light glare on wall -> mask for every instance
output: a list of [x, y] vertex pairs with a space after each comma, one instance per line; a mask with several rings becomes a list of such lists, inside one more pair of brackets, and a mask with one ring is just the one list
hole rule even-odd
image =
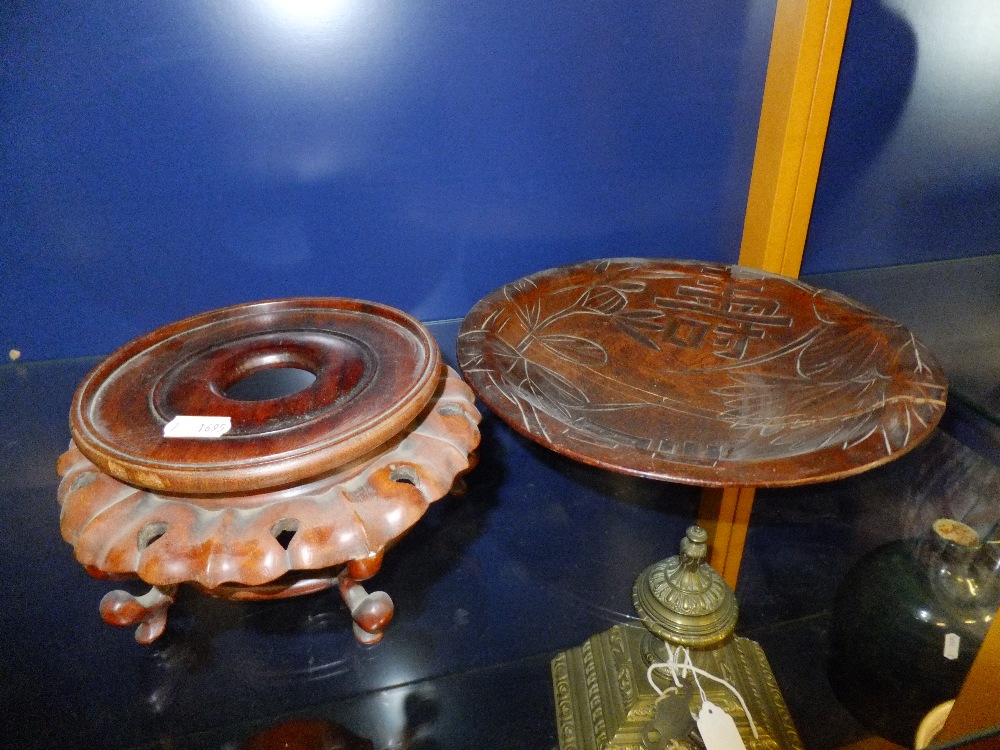
[[351, 0], [263, 0], [263, 4], [269, 12], [276, 20], [302, 27], [312, 27], [325, 25], [347, 12]]

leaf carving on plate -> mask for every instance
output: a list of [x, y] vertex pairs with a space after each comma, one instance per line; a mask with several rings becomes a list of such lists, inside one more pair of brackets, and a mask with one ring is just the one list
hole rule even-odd
[[605, 314], [612, 314], [626, 307], [628, 303], [628, 299], [622, 291], [607, 285], [600, 285], [586, 291], [581, 298], [579, 305], [585, 309]]
[[657, 322], [663, 319], [665, 315], [662, 311], [651, 309], [637, 309], [635, 310], [623, 311], [615, 315], [616, 320], [640, 327], [654, 330], [658, 330], [663, 327]]
[[[510, 311], [525, 330], [531, 331], [537, 326], [541, 305], [540, 301], [536, 300], [526, 307], [521, 305], [516, 302], [512, 302], [510, 306]], [[500, 326], [492, 328], [499, 333], [503, 327], [509, 323], [509, 319], [499, 320], [495, 321]]]
[[538, 337], [538, 341], [547, 349], [561, 358], [574, 363], [586, 366], [600, 366], [608, 363], [608, 355], [604, 348], [595, 342], [585, 338], [566, 334], [545, 334]]
[[660, 345], [643, 331], [660, 332], [664, 329], [659, 321], [665, 317], [662, 311], [648, 309], [640, 309], [636, 310], [624, 310], [612, 315], [612, 319], [620, 330], [638, 343], [657, 352], [661, 350]]
[[504, 286], [504, 296], [509, 300], [513, 301], [514, 297], [519, 294], [525, 293], [537, 288], [537, 284], [529, 277], [525, 277]]
[[570, 408], [585, 405], [589, 399], [580, 389], [563, 376], [552, 370], [526, 359], [524, 363], [525, 378], [522, 390], [540, 399], [543, 404], [549, 404], [555, 407], [557, 411], [567, 417], [571, 416]]
[[917, 375], [921, 375], [933, 372], [933, 368], [929, 365], [930, 357], [925, 346], [914, 337], [913, 333], [908, 333], [906, 339], [897, 351], [897, 357], [900, 362], [901, 366], [908, 366]]
[[918, 341], [909, 333], [900, 341], [901, 326], [888, 318], [876, 317], [866, 326], [847, 326], [827, 317], [817, 317], [825, 324], [799, 349], [794, 374], [783, 376], [761, 373], [731, 374], [735, 385], [716, 390], [725, 407], [719, 417], [737, 429], [750, 429], [769, 439], [769, 444], [807, 452], [838, 445], [846, 451], [872, 439], [889, 456], [907, 447], [915, 431], [933, 422], [944, 406], [946, 383], [935, 378]]
[[460, 333], [459, 338], [463, 345], [460, 349], [460, 366], [463, 372], [482, 369], [484, 360], [484, 351], [483, 347], [487, 337], [487, 331], [480, 329]]
[[835, 376], [838, 380], [858, 378], [868, 380], [874, 377], [885, 357], [878, 357], [885, 337], [872, 327], [860, 327], [850, 328], [835, 326], [824, 326], [801, 350], [797, 359], [796, 368], [799, 374], [808, 379], [821, 381]]
[[736, 429], [748, 429], [769, 440], [769, 444], [796, 452], [807, 452], [837, 445], [847, 448], [869, 438], [878, 427], [879, 411], [876, 407], [883, 402], [887, 383], [884, 379], [864, 380], [845, 380], [824, 382], [802, 377], [786, 377], [757, 373], [733, 374], [734, 385], [714, 392], [724, 397], [725, 410], [718, 416]]
[[520, 352], [503, 339], [489, 332], [485, 332], [480, 345], [484, 353], [482, 360], [486, 366], [493, 367], [503, 374], [517, 371], [525, 359]]
[[[515, 395], [532, 407], [560, 421], [569, 421], [572, 417], [572, 410], [588, 404], [589, 399], [581, 390], [566, 378], [553, 370], [528, 359], [520, 352], [505, 341], [493, 335], [487, 335], [483, 345], [486, 354], [482, 363], [492, 369], [503, 383], [508, 395]], [[526, 421], [525, 426], [532, 430], [532, 425]]]
[[625, 294], [634, 293], [640, 293], [646, 290], [646, 285], [644, 281], [628, 280], [616, 280], [608, 284], [611, 287]]

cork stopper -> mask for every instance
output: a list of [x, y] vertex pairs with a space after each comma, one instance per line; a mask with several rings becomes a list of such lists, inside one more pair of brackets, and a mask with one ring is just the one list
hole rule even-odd
[[942, 540], [967, 548], [976, 547], [981, 543], [978, 533], [968, 525], [957, 520], [946, 518], [939, 518], [932, 525], [933, 530]]

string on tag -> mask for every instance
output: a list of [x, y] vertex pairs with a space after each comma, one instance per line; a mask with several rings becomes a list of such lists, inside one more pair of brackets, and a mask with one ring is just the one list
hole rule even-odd
[[693, 665], [689, 651], [686, 647], [680, 646], [672, 647], [669, 643], [664, 643], [669, 657], [667, 662], [652, 663], [647, 670], [647, 680], [660, 697], [665, 692], [656, 684], [653, 678], [654, 672], [659, 669], [668, 669], [671, 678], [676, 686], [681, 686], [681, 679], [686, 679], [688, 671], [690, 671], [703, 703], [709, 702], [700, 682], [699, 676], [712, 680], [722, 685], [730, 691], [737, 699], [748, 720], [750, 728], [755, 739], [759, 739], [759, 734], [752, 716], [743, 697], [737, 689], [727, 681]]

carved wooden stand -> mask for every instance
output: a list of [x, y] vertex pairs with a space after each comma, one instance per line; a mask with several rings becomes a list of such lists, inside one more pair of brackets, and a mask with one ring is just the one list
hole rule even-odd
[[[943, 413], [947, 388], [942, 371], [925, 347], [904, 326], [840, 295], [795, 280], [739, 266], [648, 258], [612, 258], [550, 269], [513, 282], [484, 297], [464, 318], [457, 349], [463, 373], [482, 400], [517, 431], [546, 447], [587, 464], [649, 478], [714, 487], [790, 486], [846, 477], [897, 458], [930, 434]], [[748, 747], [796, 747], [798, 741], [762, 652], [748, 640], [729, 639], [737, 611], [710, 597], [710, 573], [702, 548], [685, 581], [661, 574], [676, 558], [647, 569], [637, 580], [635, 602], [645, 628], [619, 626], [556, 658], [553, 669], [562, 750], [618, 748], [679, 748], [692, 746], [682, 725], [687, 711], [678, 711], [675, 721], [658, 721], [658, 695], [642, 683], [656, 651], [639, 647], [650, 640], [695, 647], [694, 661], [712, 662], [760, 699], [756, 711], [773, 719], [763, 740], [740, 731]]]
[[[383, 592], [368, 593], [359, 583], [378, 572], [384, 554], [474, 462], [480, 416], [469, 388], [444, 364], [429, 332], [415, 320], [394, 308], [352, 300], [315, 298], [245, 304], [205, 313], [156, 330], [120, 348], [90, 372], [78, 388], [71, 411], [72, 444], [59, 461], [62, 534], [88, 572], [97, 577], [137, 577], [153, 586], [142, 597], [112, 590], [99, 607], [106, 623], [137, 626], [136, 639], [147, 644], [164, 632], [167, 611], [180, 584], [187, 583], [215, 597], [250, 600], [290, 597], [337, 586], [351, 613], [356, 637], [367, 644], [379, 640], [393, 613], [392, 600]], [[230, 419], [229, 431], [207, 438], [166, 436], [165, 427], [177, 416]]]

